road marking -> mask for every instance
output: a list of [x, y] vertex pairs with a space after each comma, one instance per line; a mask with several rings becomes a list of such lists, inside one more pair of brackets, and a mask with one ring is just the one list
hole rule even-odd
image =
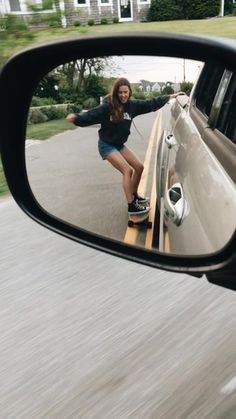
[[[156, 132], [158, 124], [161, 120], [161, 111], [159, 114], [159, 111], [153, 125], [147, 149], [144, 162], [144, 169], [142, 177], [140, 182], [139, 189], [139, 193], [144, 196], [146, 195], [147, 183], [152, 153], [155, 137], [156, 139]], [[127, 227], [124, 239], [124, 242], [130, 244], [135, 244], [137, 240], [138, 234], [138, 229], [130, 227]]]
[[[156, 185], [157, 181], [156, 176], [157, 153], [157, 146], [159, 141], [160, 141], [162, 129], [162, 113], [160, 113], [160, 114], [156, 131], [156, 136], [155, 134], [156, 141], [155, 145], [156, 145], [155, 155], [155, 159], [153, 173], [152, 187], [150, 204], [151, 208], [150, 212], [149, 219], [152, 223], [153, 228], [154, 226], [156, 207], [156, 195], [157, 189]], [[145, 245], [146, 248], [150, 249], [152, 248], [153, 238], [154, 228], [147, 230]]]
[[[170, 253], [170, 237], [168, 229], [168, 227], [164, 225], [164, 199], [163, 202], [163, 252], [166, 253]], [[169, 170], [167, 173], [167, 176], [166, 183], [168, 186], [170, 183], [169, 174]], [[166, 189], [166, 185], [165, 186]]]
[[160, 206], [159, 210], [160, 214], [160, 220], [159, 235], [159, 239], [158, 248], [160, 252], [164, 252], [164, 227], [163, 229], [164, 223], [164, 201], [163, 197], [161, 197], [160, 202]]
[[167, 229], [165, 229], [164, 234], [164, 253], [170, 253], [170, 238], [169, 233]]
[[232, 379], [222, 388], [220, 392], [223, 394], [227, 395], [232, 394], [235, 390], [236, 392], [236, 377], [235, 377]]

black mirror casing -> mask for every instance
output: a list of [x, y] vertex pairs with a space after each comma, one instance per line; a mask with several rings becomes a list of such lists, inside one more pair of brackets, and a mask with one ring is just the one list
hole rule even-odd
[[200, 277], [205, 273], [209, 281], [228, 288], [236, 289], [234, 274], [236, 270], [236, 237], [235, 233], [224, 249], [212, 255], [184, 257], [157, 253], [114, 241], [75, 227], [52, 216], [43, 209], [36, 201], [31, 191], [28, 180], [25, 161], [25, 143], [26, 127], [29, 108], [33, 92], [41, 78], [55, 67], [65, 62], [71, 61], [75, 58], [115, 55], [153, 55], [183, 57], [190, 59], [202, 61], [209, 60], [223, 64], [229, 69], [236, 70], [236, 42], [230, 40], [182, 34], [152, 33], [133, 33], [118, 35], [81, 38], [61, 41], [44, 45], [39, 45], [23, 51], [11, 58], [2, 71], [0, 78], [1, 101], [0, 106], [1, 123], [0, 128], [0, 140], [2, 160], [6, 177], [11, 193], [18, 204], [30, 217], [44, 226], [64, 236], [84, 244], [117, 256], [158, 268]]

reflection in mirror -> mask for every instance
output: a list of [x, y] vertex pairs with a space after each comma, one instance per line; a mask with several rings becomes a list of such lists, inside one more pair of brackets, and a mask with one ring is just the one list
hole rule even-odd
[[[172, 57], [114, 56], [75, 60], [57, 67], [42, 79], [34, 93], [29, 113], [26, 140], [26, 164], [30, 186], [37, 201], [47, 212], [75, 226], [109, 238], [161, 252], [182, 255], [209, 254], [222, 248], [228, 241], [235, 229], [236, 197], [235, 183], [207, 147], [194, 120], [194, 108], [192, 104], [204, 75], [204, 63]], [[139, 201], [133, 194], [137, 191], [141, 198], [148, 198], [147, 202]], [[214, 106], [215, 95], [210, 105], [208, 96], [208, 107]], [[117, 78], [127, 78], [118, 83]], [[199, 113], [203, 120], [206, 116]], [[186, 94], [177, 95], [178, 91]]]

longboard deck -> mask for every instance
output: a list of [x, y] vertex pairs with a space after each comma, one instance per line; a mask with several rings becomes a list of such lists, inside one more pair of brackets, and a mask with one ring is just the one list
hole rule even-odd
[[148, 214], [138, 215], [131, 215], [128, 221], [128, 226], [131, 227], [139, 227], [152, 228], [152, 223], [153, 222], [149, 221], [149, 212]]

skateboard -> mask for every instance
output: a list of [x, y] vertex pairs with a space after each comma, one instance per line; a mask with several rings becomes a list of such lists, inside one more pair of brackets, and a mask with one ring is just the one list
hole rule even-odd
[[153, 222], [149, 221], [149, 213], [145, 213], [147, 214], [133, 215], [129, 215], [128, 226], [131, 227], [136, 227], [141, 228], [139, 227], [148, 228], [152, 228], [152, 223]]

